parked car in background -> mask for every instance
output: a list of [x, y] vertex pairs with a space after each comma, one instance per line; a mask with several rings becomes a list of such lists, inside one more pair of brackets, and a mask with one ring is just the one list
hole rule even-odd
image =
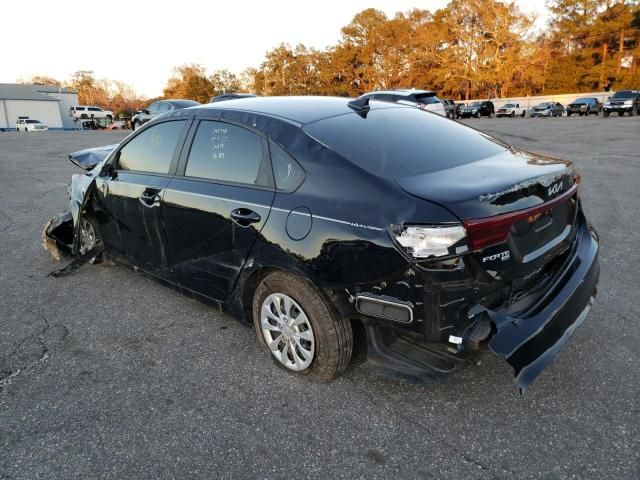
[[585, 98], [579, 98], [575, 100], [571, 103], [567, 105], [566, 110], [567, 117], [576, 114], [580, 116], [587, 115], [599, 115], [603, 107], [600, 101], [596, 98], [590, 97]]
[[131, 120], [131, 127], [133, 131], [138, 128], [153, 118], [157, 116], [171, 111], [201, 105], [197, 101], [181, 99], [169, 99], [167, 100], [162, 100], [154, 102], [145, 109], [137, 111]]
[[523, 106], [522, 108], [519, 103], [508, 102], [502, 106], [497, 109], [495, 113], [496, 117], [510, 117], [512, 118], [517, 116], [524, 117], [526, 116], [526, 110]]
[[19, 131], [26, 132], [43, 131], [47, 131], [48, 127], [45, 123], [35, 119], [31, 119], [23, 117], [20, 117], [16, 123], [16, 131], [21, 132]]
[[557, 102], [544, 102], [529, 110], [529, 117], [559, 117], [563, 115], [565, 111], [565, 109], [563, 105]]
[[634, 116], [640, 113], [640, 90], [623, 90], [617, 92], [604, 103], [603, 110], [604, 116], [607, 117], [614, 112], [621, 116], [627, 113], [632, 116]]
[[461, 110], [467, 106], [467, 104], [462, 102], [460, 103], [456, 103], [456, 118], [460, 118], [461, 116]]
[[[165, 114], [116, 145], [71, 154], [69, 159], [89, 172], [71, 177], [69, 210], [51, 220], [44, 231], [50, 245], [100, 262], [100, 254], [227, 310], [253, 327], [266, 357], [292, 375], [318, 382], [328, 382], [345, 370], [351, 360], [354, 336], [352, 324], [360, 325], [368, 342], [367, 356], [372, 370], [399, 381], [432, 382], [473, 361], [472, 352], [487, 347], [514, 368], [518, 388], [525, 389], [547, 366], [585, 318], [593, 302], [599, 277], [598, 235], [586, 219], [578, 194], [580, 179], [571, 162], [519, 150], [472, 128], [419, 110], [376, 101], [318, 97], [270, 97], [218, 103]], [[118, 302], [119, 298], [104, 296], [103, 303]]]
[[442, 100], [445, 110], [445, 116], [452, 119], [456, 119], [458, 115], [457, 114], [457, 106], [453, 99], [444, 99], [446, 100]]
[[433, 112], [443, 116], [446, 115], [445, 107], [434, 91], [402, 89], [397, 90], [379, 91], [369, 92], [360, 96], [361, 99], [368, 98], [372, 100], [377, 100], [415, 106], [421, 109]]
[[70, 114], [74, 120], [95, 118], [97, 119], [104, 118], [111, 122], [114, 117], [113, 112], [106, 110], [96, 106], [71, 106], [70, 109]]
[[493, 118], [495, 114], [495, 108], [493, 102], [489, 101], [477, 101], [473, 102], [467, 106], [460, 109], [460, 117], [463, 118], [471, 118], [469, 117], [479, 118], [482, 116]]
[[236, 99], [249, 98], [256, 97], [256, 94], [244, 93], [226, 93], [224, 94], [218, 95], [211, 98], [210, 103], [214, 103], [224, 101]]

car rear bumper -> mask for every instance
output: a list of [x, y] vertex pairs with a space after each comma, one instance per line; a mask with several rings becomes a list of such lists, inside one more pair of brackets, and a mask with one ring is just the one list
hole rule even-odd
[[[437, 296], [425, 289], [426, 297], [400, 300], [390, 296], [378, 297], [385, 301], [378, 313], [371, 304], [368, 313], [374, 313], [379, 319], [365, 318], [363, 322], [367, 335], [369, 365], [378, 373], [390, 378], [414, 382], [431, 381], [452, 372], [465, 363], [474, 350], [485, 346], [504, 359], [514, 368], [517, 386], [522, 392], [541, 373], [584, 320], [593, 302], [599, 277], [598, 244], [597, 236], [581, 214], [574, 244], [562, 264], [545, 283], [543, 292], [537, 289], [506, 308], [486, 308], [481, 299], [465, 304], [459, 300], [473, 298], [475, 287], [451, 292], [442, 291]], [[408, 329], [417, 325], [414, 319], [424, 318], [424, 335]], [[440, 340], [433, 338], [428, 341], [426, 332], [431, 327], [441, 334]], [[412, 305], [414, 310], [405, 316], [404, 309]], [[434, 312], [431, 319], [426, 311]], [[444, 283], [439, 289], [446, 288]]]
[[523, 311], [518, 311], [518, 303], [509, 309], [493, 311], [480, 306], [476, 311], [484, 311], [489, 317], [493, 326], [497, 331], [491, 337], [488, 345], [493, 352], [502, 357], [514, 368], [517, 386], [522, 391], [533, 381], [552, 360], [578, 327], [584, 321], [595, 298], [600, 270], [598, 255], [598, 243], [594, 233], [585, 226], [579, 229], [574, 252], [546, 290], [535, 303]]

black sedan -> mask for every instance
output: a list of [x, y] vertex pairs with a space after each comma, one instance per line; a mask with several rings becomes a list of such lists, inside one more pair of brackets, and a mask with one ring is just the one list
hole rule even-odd
[[[366, 331], [370, 368], [385, 376], [415, 382], [431, 381], [452, 372], [472, 359], [476, 351], [487, 347], [514, 367], [519, 388], [525, 389], [558, 352], [585, 317], [594, 298], [599, 272], [597, 235], [584, 216], [578, 194], [580, 179], [570, 162], [518, 150], [473, 129], [423, 110], [366, 99], [273, 97], [235, 100], [171, 112], [146, 124], [118, 145], [76, 153], [70, 159], [90, 172], [72, 177], [70, 209], [47, 224], [45, 242], [51, 251], [81, 255], [71, 265], [86, 261], [118, 262], [226, 310], [253, 327], [267, 355], [284, 370], [318, 381], [329, 381], [349, 365], [355, 331]], [[66, 274], [76, 267], [66, 267], [53, 275]]]

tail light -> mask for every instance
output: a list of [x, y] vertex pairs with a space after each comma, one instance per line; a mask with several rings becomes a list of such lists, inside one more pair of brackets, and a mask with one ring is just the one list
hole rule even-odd
[[503, 243], [507, 240], [509, 233], [514, 222], [523, 219], [531, 223], [557, 205], [565, 201], [569, 198], [577, 194], [580, 178], [577, 174], [572, 186], [563, 194], [546, 203], [525, 209], [485, 218], [468, 220], [463, 221], [469, 240], [471, 250], [476, 251], [498, 244]]

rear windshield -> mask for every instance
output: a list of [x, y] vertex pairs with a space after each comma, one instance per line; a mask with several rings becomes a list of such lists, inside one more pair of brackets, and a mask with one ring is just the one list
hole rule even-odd
[[417, 94], [416, 93], [415, 98], [416, 102], [426, 105], [440, 103], [440, 101], [438, 97], [432, 92], [427, 93]]
[[200, 105], [200, 103], [196, 101], [188, 100], [183, 100], [181, 101], [172, 101], [171, 103], [175, 108], [180, 109]]
[[364, 119], [356, 113], [327, 118], [304, 126], [304, 131], [328, 147], [360, 167], [378, 176], [398, 178], [418, 175], [461, 165], [498, 154], [506, 150], [506, 146], [488, 136], [461, 124], [447, 120], [436, 114], [414, 108], [393, 107], [371, 110]]
[[638, 91], [619, 91], [614, 94], [612, 98], [617, 99], [630, 98], [634, 98], [638, 95]]

